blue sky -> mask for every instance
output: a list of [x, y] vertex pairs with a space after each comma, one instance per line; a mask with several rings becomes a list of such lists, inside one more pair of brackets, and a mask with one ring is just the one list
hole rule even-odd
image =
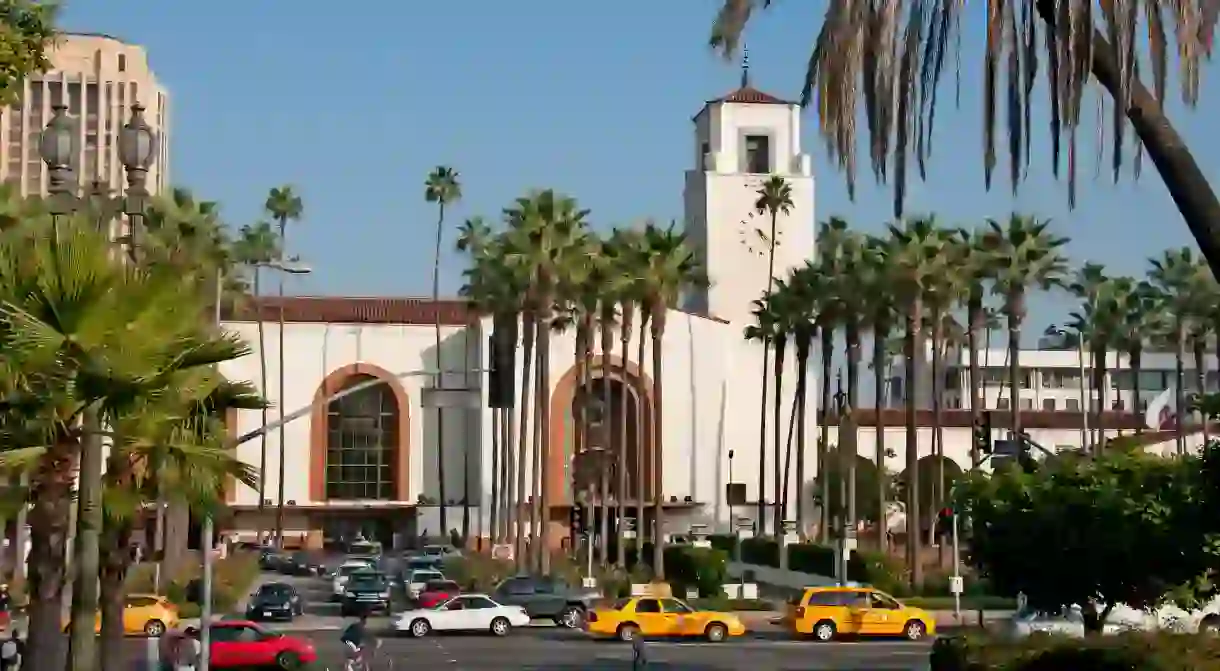
[[[306, 219], [290, 233], [290, 252], [301, 255], [316, 271], [295, 285], [296, 292], [359, 295], [428, 295], [430, 290], [434, 209], [423, 201], [422, 179], [438, 163], [459, 169], [466, 197], [455, 209], [454, 221], [473, 215], [496, 217], [504, 205], [530, 188], [549, 187], [570, 193], [592, 210], [594, 224], [605, 229], [647, 217], [680, 219], [682, 182], [694, 136], [690, 119], [704, 101], [735, 88], [740, 71], [715, 57], [705, 45], [715, 0], [673, 0], [655, 3], [576, 3], [561, 0], [409, 2], [370, 0], [354, 5], [223, 0], [198, 3], [127, 0], [68, 0], [63, 28], [104, 32], [147, 46], [154, 69], [172, 96], [172, 181], [222, 203], [224, 216], [233, 227], [256, 220], [269, 187], [294, 183], [305, 200]], [[912, 186], [908, 210], [934, 212], [947, 223], [970, 224], [1017, 210], [1052, 218], [1070, 243], [1072, 260], [1103, 262], [1116, 273], [1141, 274], [1146, 258], [1169, 246], [1194, 245], [1164, 187], [1148, 161], [1141, 181], [1113, 183], [1106, 170], [1095, 180], [1091, 157], [1082, 175], [1080, 206], [1067, 209], [1066, 185], [1051, 178], [1044, 105], [1035, 114], [1036, 143], [1029, 178], [1014, 198], [1003, 169], [990, 194], [982, 186], [979, 33], [964, 39], [961, 107], [953, 109], [951, 77], [946, 83], [929, 179]], [[784, 97], [796, 97], [809, 45], [820, 23], [820, 3], [782, 3], [781, 9], [752, 25], [748, 38], [752, 77], [759, 88]], [[891, 191], [874, 185], [866, 170], [854, 203], [816, 137], [816, 114], [807, 111], [805, 149], [816, 157], [818, 220], [837, 213], [864, 230], [877, 230], [890, 218]], [[1200, 112], [1171, 105], [1171, 115], [1215, 184], [1220, 160], [1220, 142], [1205, 122], [1217, 104], [1216, 77], [1205, 72]], [[1033, 303], [1035, 325], [1059, 318], [1072, 302], [1065, 297], [1045, 297]], [[463, 261], [453, 252], [444, 259], [443, 292], [457, 291]], [[1084, 155], [1095, 154], [1095, 125], [1082, 131]]]

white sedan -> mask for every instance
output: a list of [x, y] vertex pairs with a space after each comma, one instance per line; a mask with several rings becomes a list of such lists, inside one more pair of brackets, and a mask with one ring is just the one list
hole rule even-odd
[[422, 609], [403, 612], [395, 616], [394, 627], [396, 631], [416, 637], [425, 636], [432, 631], [485, 631], [497, 636], [505, 636], [515, 627], [528, 626], [531, 618], [522, 607], [501, 605], [483, 594], [465, 594], [453, 598], [432, 609]]

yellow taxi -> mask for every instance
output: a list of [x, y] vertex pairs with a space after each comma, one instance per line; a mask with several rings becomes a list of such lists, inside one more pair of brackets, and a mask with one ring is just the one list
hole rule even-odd
[[819, 642], [831, 641], [840, 636], [901, 636], [913, 642], [935, 634], [935, 619], [928, 613], [920, 609], [906, 606], [896, 599], [875, 589], [866, 587], [807, 587], [800, 596], [790, 601], [783, 621], [786, 627], [801, 636], [811, 636]]
[[[177, 627], [179, 623], [179, 616], [176, 606], [163, 597], [154, 595], [132, 594], [126, 597], [123, 613], [123, 626], [125, 634], [141, 634], [153, 637], [160, 637], [169, 629]], [[101, 613], [95, 617], [95, 631], [100, 632], [101, 626]], [[68, 620], [64, 621], [64, 628], [68, 628]]]
[[633, 597], [619, 600], [608, 606], [592, 609], [585, 615], [584, 628], [591, 635], [598, 637], [612, 637], [622, 641], [632, 641], [639, 637], [651, 638], [674, 637], [700, 637], [712, 642], [720, 642], [731, 636], [741, 636], [747, 631], [741, 620], [731, 613], [697, 610], [677, 598]]

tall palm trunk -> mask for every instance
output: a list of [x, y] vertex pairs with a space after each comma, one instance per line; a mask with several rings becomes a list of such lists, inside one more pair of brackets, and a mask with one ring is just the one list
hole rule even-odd
[[[651, 444], [656, 448], [651, 436], [653, 431], [652, 425], [658, 412], [655, 400], [649, 405], [646, 419], [640, 416], [645, 413], [636, 413], [642, 420], [636, 422], [637, 448], [636, 459], [637, 479], [637, 562], [643, 562], [644, 541], [646, 532], [645, 517], [646, 512], [645, 505], [646, 499], [652, 488], [651, 483], [646, 483], [646, 455], [645, 444]], [[644, 305], [640, 305], [640, 320], [638, 338], [638, 365], [644, 370], [646, 347], [648, 340], [648, 329], [649, 315]], [[639, 409], [643, 410], [642, 402]]]
[[781, 492], [783, 492], [782, 469], [782, 454], [780, 449], [782, 432], [783, 380], [787, 341], [788, 337], [786, 333], [776, 332], [774, 339], [775, 358], [774, 363], [775, 391], [772, 407], [774, 451], [773, 463], [774, 467], [774, 495], [772, 517], [773, 515], [773, 530], [777, 537], [782, 534], [783, 509], [780, 505]]
[[611, 493], [610, 477], [615, 469], [608, 460], [611, 456], [613, 403], [612, 390], [611, 359], [613, 347], [613, 309], [608, 314], [604, 313], [599, 321], [600, 335], [600, 346], [602, 358], [601, 374], [603, 405], [601, 417], [602, 461], [600, 465], [602, 501], [601, 512], [601, 549], [600, 560], [604, 565], [609, 563], [610, 514], [611, 506], [617, 506], [617, 499], [621, 498], [621, 489]]
[[[1206, 375], [1207, 371], [1205, 365], [1205, 335], [1199, 332], [1193, 340], [1192, 345], [1192, 351], [1195, 369], [1195, 373], [1197, 389], [1197, 393], [1202, 394], [1206, 392]], [[1210, 440], [1210, 435], [1207, 423], [1207, 418], [1203, 415], [1201, 424], [1202, 430], [1202, 436], [1203, 444], [1206, 445]]]
[[[129, 550], [133, 528], [130, 520], [108, 515], [103, 521], [99, 571], [101, 627], [99, 648], [102, 669], [120, 669], [125, 667], [124, 639], [125, 631], [123, 621], [127, 574], [131, 563]], [[106, 464], [106, 478], [116, 491], [127, 491], [135, 486], [132, 461], [120, 451], [112, 449]]]
[[[276, 528], [277, 547], [282, 549], [284, 545], [284, 519], [286, 491], [286, 444], [284, 423], [286, 384], [285, 308], [285, 273], [281, 271], [278, 277], [277, 290], [279, 303], [277, 331], [278, 343], [278, 368], [277, 409], [280, 426], [277, 430], [278, 448], [278, 466]], [[286, 239], [287, 217], [281, 216], [279, 220], [279, 234], [282, 250], [286, 249]], [[443, 477], [441, 477], [441, 522], [444, 527], [444, 500]], [[166, 506], [158, 502], [158, 513], [163, 519]], [[164, 537], [161, 528], [163, 524], [158, 522], [158, 532]], [[438, 462], [443, 461], [440, 456], [441, 451], [438, 447]], [[438, 446], [443, 444], [440, 440], [438, 432]]]
[[[57, 664], [61, 658], [55, 654], [61, 643], [63, 595], [66, 579], [66, 540], [68, 535], [74, 472], [80, 445], [73, 437], [61, 434], [55, 438], [38, 464], [31, 493], [33, 504], [29, 514], [30, 535], [29, 570], [29, 600], [27, 649], [40, 652], [28, 658], [29, 667], [23, 666], [24, 671], [63, 671]], [[23, 549], [16, 548], [18, 558]]]
[[806, 428], [808, 385], [808, 366], [812, 348], [812, 334], [804, 330], [798, 330], [795, 343], [796, 349], [797, 377], [793, 414], [794, 426], [790, 425], [784, 459], [782, 514], [785, 519], [788, 515], [790, 492], [793, 488], [789, 477], [792, 460], [793, 435], [795, 431], [797, 456], [796, 460], [795, 515], [798, 532], [803, 540], [805, 535], [804, 500], [804, 464], [802, 458], [806, 444]]
[[923, 568], [920, 555], [921, 537], [919, 502], [920, 479], [917, 473], [919, 456], [918, 451], [918, 428], [916, 406], [917, 400], [914, 391], [918, 385], [917, 349], [922, 318], [922, 299], [917, 297], [912, 300], [905, 316], [904, 350], [906, 387], [904, 391], [905, 414], [906, 510], [906, 547], [908, 567], [910, 572], [912, 589], [918, 589], [923, 583]]
[[886, 405], [885, 392], [886, 365], [887, 353], [886, 342], [889, 335], [888, 324], [878, 323], [873, 326], [872, 351], [872, 366], [874, 383], [875, 429], [875, 461], [877, 473], [877, 502], [878, 506], [877, 533], [877, 549], [883, 553], [888, 550], [888, 525], [887, 508], [888, 504], [887, 489], [885, 425], [883, 421], [883, 409]]
[[103, 451], [99, 433], [101, 427], [96, 409], [90, 409], [83, 415], [82, 426], [85, 432], [80, 463], [75, 537], [72, 546], [73, 553], [72, 570], [73, 574], [69, 650], [69, 671], [90, 671], [96, 664], [96, 645], [95, 622], [98, 604], [99, 539], [102, 523], [101, 503]]
[[658, 580], [663, 580], [665, 576], [664, 557], [664, 526], [663, 419], [664, 414], [663, 389], [662, 347], [667, 315], [667, 306], [663, 303], [657, 302], [650, 306], [650, 315], [652, 342], [653, 401], [655, 408], [653, 415], [653, 433], [654, 447], [652, 455], [654, 490], [653, 563], [655, 574]]
[[[620, 308], [622, 315], [619, 334], [621, 347], [620, 380], [622, 392], [620, 401], [618, 422], [620, 433], [618, 460], [618, 487], [617, 504], [619, 524], [616, 563], [619, 567], [626, 567], [626, 540], [623, 536], [623, 520], [627, 518], [626, 503], [628, 499], [628, 471], [629, 465], [627, 460], [628, 448], [628, 420], [629, 404], [636, 395], [629, 393], [627, 364], [629, 360], [629, 346], [631, 334], [633, 312], [630, 301], [622, 301]], [[640, 421], [638, 410], [636, 417], [637, 428]]]
[[768, 395], [769, 381], [771, 374], [770, 364], [771, 340], [764, 332], [763, 337], [763, 353], [760, 408], [759, 419], [760, 424], [759, 433], [758, 489], [757, 498], [757, 532], [760, 536], [765, 533], [766, 525], [766, 504], [767, 438]]
[[[982, 389], [982, 377], [980, 368], [978, 344], [978, 332], [985, 328], [985, 314], [983, 309], [981, 291], [972, 289], [967, 305], [967, 336], [969, 363], [970, 406], [973, 418], [976, 423], [980, 420], [985, 410]], [[972, 441], [971, 448], [971, 462], [972, 470], [978, 468], [982, 460], [980, 448], [976, 441]]]
[[[442, 537], [447, 536], [449, 532], [447, 515], [446, 478], [445, 459], [446, 445], [444, 437], [444, 410], [439, 404], [435, 410], [436, 422], [436, 433], [438, 493], [440, 501], [439, 516], [440, 533]], [[440, 263], [444, 221], [445, 217], [445, 202], [441, 199], [438, 203], [438, 218], [436, 227], [432, 284], [432, 298], [434, 305], [439, 303]], [[442, 339], [440, 319], [440, 311], [437, 309], [434, 327], [435, 362], [438, 372], [433, 381], [433, 386], [438, 389], [443, 388], [445, 383], [443, 374]], [[463, 544], [468, 537], [469, 523], [469, 511], [468, 502], [464, 502], [463, 529]]]
[[1020, 347], [1021, 321], [1024, 315], [1024, 290], [1017, 288], [1009, 293], [1005, 306], [1008, 334], [1008, 356], [1010, 385], [1012, 398], [1010, 406], [1011, 428], [1015, 440], [1019, 440], [1022, 432], [1019, 389], [1020, 377]]
[[541, 468], [537, 472], [540, 478], [541, 496], [541, 523], [539, 541], [539, 571], [544, 576], [550, 574], [550, 522], [553, 502], [551, 501], [549, 488], [551, 466], [549, 457], [550, 385], [550, 366], [551, 304], [549, 299], [543, 305], [540, 322], [540, 328], [535, 332], [538, 343], [538, 381], [536, 405], [536, 414], [538, 418], [538, 425], [535, 429], [535, 452], [540, 461]]
[[831, 489], [830, 485], [832, 475], [830, 466], [829, 437], [829, 416], [832, 403], [831, 388], [831, 373], [833, 353], [833, 329], [823, 325], [820, 335], [821, 387], [819, 415], [820, 432], [817, 450], [817, 470], [820, 487], [819, 542], [826, 543], [829, 538], [830, 525]]
[[1100, 453], [1106, 438], [1103, 421], [1108, 401], [1105, 382], [1106, 376], [1106, 361], [1108, 349], [1104, 341], [1098, 340], [1092, 348], [1092, 381], [1097, 401], [1094, 413], [1094, 423], [1098, 431], [1098, 439], [1095, 443], [1095, 452]]
[[[576, 368], [575, 417], [573, 436], [573, 455], [582, 468], [571, 469], [572, 495], [572, 505], [581, 506], [583, 501], [585, 509], [586, 552], [593, 552], [593, 536], [592, 531], [594, 504], [590, 484], [583, 478], [591, 470], [585, 462], [591, 454], [588, 447], [589, 403], [589, 389], [591, 381], [589, 342], [589, 327], [587, 319], [583, 315], [578, 319], [575, 340], [575, 364]], [[579, 550], [580, 538], [572, 537], [572, 550]]]
[[[860, 323], [852, 317], [846, 322], [844, 331], [846, 354], [847, 382], [847, 406], [849, 411], [854, 413], [858, 407], [859, 377], [861, 358], [861, 342]], [[847, 500], [846, 518], [844, 528], [855, 528], [857, 523], [856, 461], [859, 453], [852, 453], [839, 449], [840, 458], [846, 460], [843, 464], [846, 482], [840, 484], [846, 488]], [[845, 441], [841, 435], [839, 439], [840, 446], [857, 444], [854, 435], [852, 440]], [[858, 431], [857, 423], [851, 422], [853, 429]], [[842, 418], [840, 418], [840, 428], [842, 425]]]
[[[945, 465], [942, 422], [942, 406], [943, 358], [941, 349], [944, 336], [944, 327], [941, 309], [935, 304], [932, 308], [932, 370], [933, 452], [937, 463], [932, 486], [932, 499], [937, 510], [944, 504], [946, 498], [945, 485]], [[940, 565], [944, 565], [946, 557], [946, 548], [943, 543], [939, 543], [939, 551]], [[931, 524], [929, 543], [937, 544], [935, 524]]]
[[[260, 436], [260, 455], [257, 512], [257, 540], [262, 544], [266, 531], [266, 478], [269, 443], [269, 431], [263, 431]], [[268, 367], [266, 347], [265, 323], [260, 311], [256, 325], [258, 342], [260, 383], [259, 391], [266, 396], [268, 387]], [[253, 292], [256, 305], [261, 305], [261, 268], [255, 264], [253, 280]], [[260, 426], [267, 426], [270, 422], [269, 418], [270, 408], [265, 403], [260, 411]]]
[[502, 543], [501, 526], [502, 521], [500, 503], [504, 492], [502, 487], [501, 470], [504, 459], [502, 455], [503, 447], [501, 440], [501, 425], [503, 418], [500, 408], [492, 408], [491, 413], [492, 426], [491, 431], [491, 471], [492, 475], [490, 505], [490, 537], [493, 545]]
[[[1138, 415], [1142, 414], [1142, 393], [1141, 389], [1142, 365], [1142, 346], [1138, 343], [1137, 343], [1128, 351], [1129, 363], [1132, 372], [1133, 382], [1132, 398], [1133, 406], [1133, 411]], [[1145, 429], [1145, 423], [1142, 417], [1138, 417], [1136, 424], [1136, 434], [1142, 434]]]
[[1175, 333], [1175, 441], [1177, 453], [1181, 455], [1185, 453], [1184, 424], [1183, 418], [1186, 405], [1184, 365], [1186, 345], [1186, 333], [1184, 321], [1180, 318], [1176, 322]]
[[[529, 507], [528, 517], [532, 525], [536, 526], [536, 520], [533, 512], [534, 508], [531, 497], [527, 496], [527, 470], [537, 467], [530, 450], [531, 402], [530, 395], [531, 367], [535, 342], [534, 337], [536, 322], [533, 312], [525, 311], [522, 315], [522, 375], [520, 383], [520, 419], [518, 423], [519, 432], [517, 436], [516, 452], [518, 457], [516, 476], [516, 498], [512, 503], [513, 516], [516, 520], [514, 557], [519, 568], [530, 565], [526, 553], [526, 526], [524, 522], [527, 516], [525, 505]], [[527, 452], [531, 456], [527, 460]], [[529, 533], [533, 533], [533, 526]]]

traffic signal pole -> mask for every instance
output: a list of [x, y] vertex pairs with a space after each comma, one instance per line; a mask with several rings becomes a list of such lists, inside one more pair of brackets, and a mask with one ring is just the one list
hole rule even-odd
[[952, 549], [954, 565], [954, 574], [951, 580], [951, 589], [954, 599], [954, 618], [959, 624], [961, 621], [961, 594], [963, 586], [963, 579], [961, 576], [961, 558], [959, 540], [959, 527], [958, 516], [955, 509], [952, 518]]

